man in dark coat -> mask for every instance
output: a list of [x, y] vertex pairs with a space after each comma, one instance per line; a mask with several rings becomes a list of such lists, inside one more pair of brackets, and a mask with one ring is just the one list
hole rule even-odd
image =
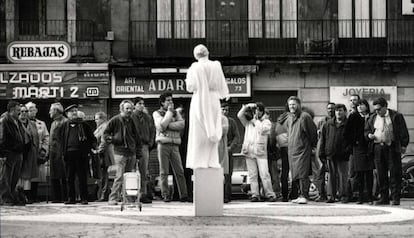
[[[376, 205], [387, 205], [390, 201], [389, 186], [391, 189], [391, 193], [392, 205], [400, 205], [401, 187], [402, 174], [401, 155], [406, 152], [406, 148], [409, 142], [409, 135], [405, 120], [402, 114], [398, 112], [388, 108], [388, 104], [385, 98], [380, 97], [373, 102], [375, 113], [371, 115], [366, 124], [364, 134], [369, 143], [368, 149], [371, 156], [374, 156], [375, 165], [378, 173], [381, 198], [376, 203]], [[388, 170], [390, 174], [388, 177]]]
[[151, 148], [153, 148], [155, 141], [155, 127], [154, 122], [151, 116], [145, 110], [145, 106], [144, 99], [140, 97], [135, 99], [135, 108], [133, 113], [131, 117], [137, 130], [137, 132], [141, 139], [142, 145], [140, 148], [140, 151], [137, 151], [137, 157], [139, 170], [141, 177], [141, 202], [146, 203], [152, 203], [152, 201], [149, 197], [147, 193], [148, 173], [147, 174], [148, 169], [149, 155]]
[[311, 163], [312, 149], [316, 147], [317, 141], [317, 131], [316, 126], [308, 112], [301, 111], [301, 102], [299, 98], [295, 96], [292, 96], [287, 100], [290, 113], [287, 123], [288, 133], [288, 155], [292, 178], [292, 181], [299, 181], [300, 191], [300, 197], [291, 202], [302, 204], [306, 204], [309, 197], [309, 191], [310, 183], [309, 176], [311, 169]]
[[24, 132], [23, 127], [18, 118], [20, 113], [20, 103], [14, 101], [10, 101], [7, 106], [7, 112], [0, 120], [0, 166], [2, 166], [2, 171], [0, 174], [0, 203], [8, 205], [16, 205], [15, 197], [13, 194], [21, 174], [21, 170], [23, 159], [24, 143]]
[[327, 115], [320, 120], [317, 125], [318, 140], [317, 151], [315, 157], [320, 160], [321, 164], [320, 168], [316, 171], [312, 171], [314, 176], [317, 178], [315, 179], [318, 183], [319, 197], [314, 200], [317, 202], [323, 202], [327, 200], [327, 195], [325, 183], [325, 175], [327, 171], [328, 173], [327, 163], [326, 159], [322, 158], [319, 156], [320, 152], [320, 148], [322, 129], [327, 122], [335, 116], [335, 103], [331, 102], [329, 102], [326, 107], [327, 111]]
[[62, 149], [63, 157], [65, 162], [68, 179], [68, 199], [65, 204], [76, 204], [75, 180], [76, 176], [78, 177], [80, 197], [82, 206], [88, 204], [88, 188], [87, 182], [89, 158], [88, 155], [92, 153], [92, 149], [96, 147], [96, 140], [89, 125], [79, 118], [78, 117], [78, 106], [74, 104], [65, 109], [67, 115], [69, 120], [62, 124], [60, 132], [60, 136], [62, 143]]
[[[335, 104], [335, 117], [328, 120], [322, 129], [319, 156], [323, 160], [327, 161], [329, 173], [328, 180], [328, 203], [334, 202], [337, 194], [337, 190], [339, 190], [339, 197], [343, 203], [348, 201], [347, 192], [348, 171], [349, 167], [350, 146], [345, 137], [345, 129], [347, 124], [346, 109], [345, 104]], [[337, 180], [340, 183], [337, 185]]]
[[52, 203], [62, 202], [67, 199], [67, 187], [65, 166], [64, 165], [62, 151], [62, 142], [60, 136], [60, 131], [62, 124], [66, 122], [67, 118], [63, 116], [64, 111], [61, 103], [52, 103], [49, 112], [50, 116], [53, 120], [50, 130], [49, 150], [50, 170], [50, 175], [52, 191]]

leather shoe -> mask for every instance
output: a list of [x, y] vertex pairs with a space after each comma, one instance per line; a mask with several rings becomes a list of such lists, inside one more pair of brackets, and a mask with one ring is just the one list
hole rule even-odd
[[69, 201], [65, 201], [64, 204], [67, 205], [76, 204], [76, 201], [72, 200], [67, 200]]
[[118, 205], [118, 202], [114, 200], [110, 200], [109, 202], [108, 200], [108, 205]]
[[375, 205], [389, 205], [389, 201], [380, 199], [380, 200], [375, 202]]
[[141, 197], [140, 200], [141, 203], [148, 204], [152, 203], [152, 200], [147, 197]]
[[88, 205], [88, 201], [87, 200], [83, 200], [79, 203], [81, 203], [81, 205]]
[[251, 200], [251, 202], [259, 202], [259, 198], [255, 197], [252, 197]]
[[166, 197], [166, 198], [163, 199], [164, 202], [171, 202], [171, 199]]
[[400, 201], [398, 200], [393, 200], [392, 203], [392, 205], [400, 205]]

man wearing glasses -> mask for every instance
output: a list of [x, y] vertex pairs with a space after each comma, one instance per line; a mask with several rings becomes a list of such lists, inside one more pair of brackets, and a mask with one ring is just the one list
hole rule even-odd
[[[370, 141], [369, 146], [369, 152], [374, 158], [375, 165], [378, 173], [381, 198], [376, 203], [376, 205], [388, 205], [390, 201], [389, 187], [391, 187], [391, 193], [392, 205], [400, 205], [400, 196], [402, 175], [401, 154], [405, 153], [409, 140], [409, 135], [405, 120], [402, 114], [396, 111], [389, 109], [386, 99], [380, 97], [373, 102], [375, 113], [369, 118], [365, 127], [365, 137]], [[388, 170], [390, 174], [388, 178]]]

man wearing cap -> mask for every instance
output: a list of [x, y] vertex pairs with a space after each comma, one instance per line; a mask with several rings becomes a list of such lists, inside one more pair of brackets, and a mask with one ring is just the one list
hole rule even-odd
[[82, 206], [88, 204], [88, 199], [87, 179], [89, 158], [88, 156], [93, 148], [95, 148], [95, 138], [90, 127], [82, 120], [78, 116], [78, 105], [74, 104], [66, 108], [65, 111], [69, 120], [62, 124], [61, 132], [62, 148], [63, 158], [65, 162], [68, 179], [68, 199], [65, 204], [76, 204], [75, 180], [76, 176], [78, 177], [80, 197]]

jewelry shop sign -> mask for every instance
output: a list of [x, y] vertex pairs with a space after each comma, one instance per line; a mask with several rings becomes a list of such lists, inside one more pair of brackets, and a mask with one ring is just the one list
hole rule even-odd
[[386, 99], [388, 103], [388, 107], [392, 109], [397, 110], [397, 86], [342, 86], [340, 87], [330, 87], [330, 101], [336, 103], [341, 103], [345, 105], [349, 111], [350, 103], [350, 99], [351, 95], [356, 94], [362, 98], [367, 100], [371, 107], [374, 100], [380, 97], [382, 97]]
[[0, 72], [0, 99], [37, 99], [60, 98], [109, 98], [109, 71], [61, 71], [57, 70], [55, 71], [10, 71]]
[[68, 61], [71, 57], [71, 49], [70, 45], [66, 42], [62, 41], [14, 41], [9, 44], [7, 48], [7, 57], [11, 62], [16, 63], [64, 63]]

